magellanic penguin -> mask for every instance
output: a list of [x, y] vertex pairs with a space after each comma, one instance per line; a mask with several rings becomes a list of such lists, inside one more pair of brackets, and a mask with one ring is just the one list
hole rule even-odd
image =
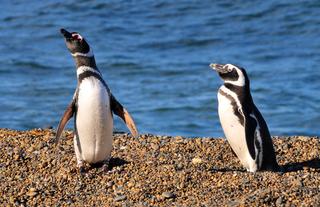
[[127, 110], [118, 102], [111, 92], [96, 65], [92, 49], [84, 38], [78, 32], [69, 32], [63, 28], [59, 32], [64, 36], [67, 47], [75, 61], [77, 71], [77, 79], [78, 83], [72, 100], [65, 111], [58, 126], [56, 136], [56, 144], [65, 126], [70, 118], [74, 116], [74, 125], [75, 129], [74, 136], [74, 145], [77, 162], [80, 172], [84, 172], [83, 162], [91, 164], [102, 162], [106, 163], [104, 166], [106, 170], [111, 153], [113, 140], [113, 117], [112, 112], [119, 116], [126, 124], [134, 137], [139, 136], [134, 122]]
[[272, 141], [266, 122], [257, 108], [254, 103], [250, 91], [250, 86], [249, 79], [244, 69], [231, 64], [210, 64], [210, 67], [216, 71], [225, 83], [219, 88], [218, 95], [218, 112], [221, 124], [225, 135], [231, 147], [245, 168], [250, 172], [254, 172], [262, 170], [278, 171], [279, 167], [277, 163]]

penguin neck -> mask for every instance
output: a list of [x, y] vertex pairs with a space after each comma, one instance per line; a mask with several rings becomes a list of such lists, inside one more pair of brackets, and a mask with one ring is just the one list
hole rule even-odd
[[252, 101], [252, 97], [250, 92], [250, 88], [248, 84], [246, 84], [243, 86], [239, 86], [232, 84], [228, 83], [224, 83], [224, 87], [225, 87], [229, 90], [233, 92], [237, 95], [238, 98], [241, 103], [250, 101], [249, 102], [251, 103]]
[[89, 67], [94, 69], [98, 69], [97, 68], [94, 56], [86, 57], [88, 56], [74, 56], [75, 64], [76, 64], [76, 68], [79, 68], [83, 66]]

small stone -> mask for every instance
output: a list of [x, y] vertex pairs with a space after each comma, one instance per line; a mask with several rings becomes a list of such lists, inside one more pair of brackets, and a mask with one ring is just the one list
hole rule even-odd
[[39, 193], [36, 191], [29, 191], [26, 195], [30, 197], [33, 197], [37, 195]]
[[183, 165], [180, 163], [179, 162], [176, 166], [176, 170], [182, 170], [183, 169]]
[[282, 197], [279, 197], [276, 201], [276, 206], [281, 206], [283, 204], [283, 200]]
[[107, 187], [111, 187], [115, 184], [114, 183], [113, 181], [109, 181], [108, 183], [107, 181]]
[[298, 187], [302, 187], [303, 185], [303, 184], [300, 179], [297, 179], [293, 181], [293, 186]]
[[231, 200], [233, 201], [229, 201], [227, 206], [230, 207], [235, 207], [242, 206], [239, 204], [242, 204], [238, 201], [240, 200]]
[[75, 202], [70, 198], [69, 197], [66, 201], [67, 204], [71, 204]]
[[193, 164], [198, 164], [202, 163], [202, 159], [200, 158], [193, 158], [192, 161]]
[[128, 148], [126, 146], [122, 146], [121, 145], [120, 150], [124, 150]]
[[10, 197], [9, 199], [10, 203], [14, 204], [12, 203], [15, 203], [15, 198], [11, 196]]
[[126, 198], [126, 195], [120, 195], [122, 196], [118, 196], [114, 198], [114, 201], [118, 202], [121, 201], [126, 200], [127, 196]]
[[19, 160], [20, 156], [19, 155], [15, 155], [14, 158], [15, 161]]
[[134, 186], [134, 183], [132, 182], [128, 182], [127, 186], [130, 188]]
[[162, 194], [162, 198], [163, 197], [167, 199], [173, 198], [176, 196], [171, 192], [163, 192]]
[[157, 151], [159, 148], [158, 144], [154, 143], [151, 143], [150, 146], [153, 150]]
[[183, 137], [181, 136], [176, 136], [175, 138], [175, 142], [178, 143], [184, 142], [183, 141]]

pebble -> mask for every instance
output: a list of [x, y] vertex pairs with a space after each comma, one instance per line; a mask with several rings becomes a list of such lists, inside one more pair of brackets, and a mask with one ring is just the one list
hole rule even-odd
[[192, 161], [192, 163], [196, 165], [197, 164], [198, 164], [202, 163], [202, 159], [200, 158], [193, 158]]
[[122, 201], [127, 199], [126, 195], [122, 195], [115, 197], [114, 200], [115, 201], [117, 202]]
[[167, 199], [174, 198], [174, 194], [171, 192], [164, 192], [160, 195], [163, 195], [161, 196]]
[[294, 185], [292, 186], [298, 187], [302, 187], [303, 185], [302, 181], [299, 179], [295, 179], [297, 180], [294, 180], [292, 184]]
[[183, 164], [182, 163], [178, 163], [176, 166], [176, 170], [182, 170], [183, 168]]
[[276, 201], [276, 206], [281, 206], [283, 204], [283, 200], [282, 197], [279, 197]]
[[159, 145], [155, 143], [151, 143], [150, 146], [153, 150], [157, 151], [159, 149]]
[[30, 188], [28, 193], [26, 195], [30, 197], [33, 197], [37, 195], [38, 193], [37, 189], [34, 188]]
[[108, 183], [107, 181], [107, 187], [111, 187], [115, 184], [114, 183], [113, 181], [109, 181]]

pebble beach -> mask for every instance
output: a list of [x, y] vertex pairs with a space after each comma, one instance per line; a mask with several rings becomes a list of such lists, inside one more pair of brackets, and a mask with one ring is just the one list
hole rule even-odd
[[248, 173], [240, 164], [225, 139], [219, 138], [186, 138], [179, 136], [159, 136], [147, 134], [141, 135], [136, 139], [125, 133], [114, 133], [114, 146], [108, 172], [103, 171], [102, 165], [86, 166], [85, 174], [80, 174], [76, 165], [76, 160], [73, 147], [73, 131], [65, 131], [61, 140], [57, 147], [53, 142], [55, 131], [51, 129], [36, 129], [28, 131], [17, 131], [0, 128], [0, 206], [140, 206], [200, 206], [204, 207], [215, 206], [320, 206], [320, 141], [319, 137], [294, 136], [290, 137], [273, 137], [278, 163], [283, 167], [283, 172], [268, 172]]

